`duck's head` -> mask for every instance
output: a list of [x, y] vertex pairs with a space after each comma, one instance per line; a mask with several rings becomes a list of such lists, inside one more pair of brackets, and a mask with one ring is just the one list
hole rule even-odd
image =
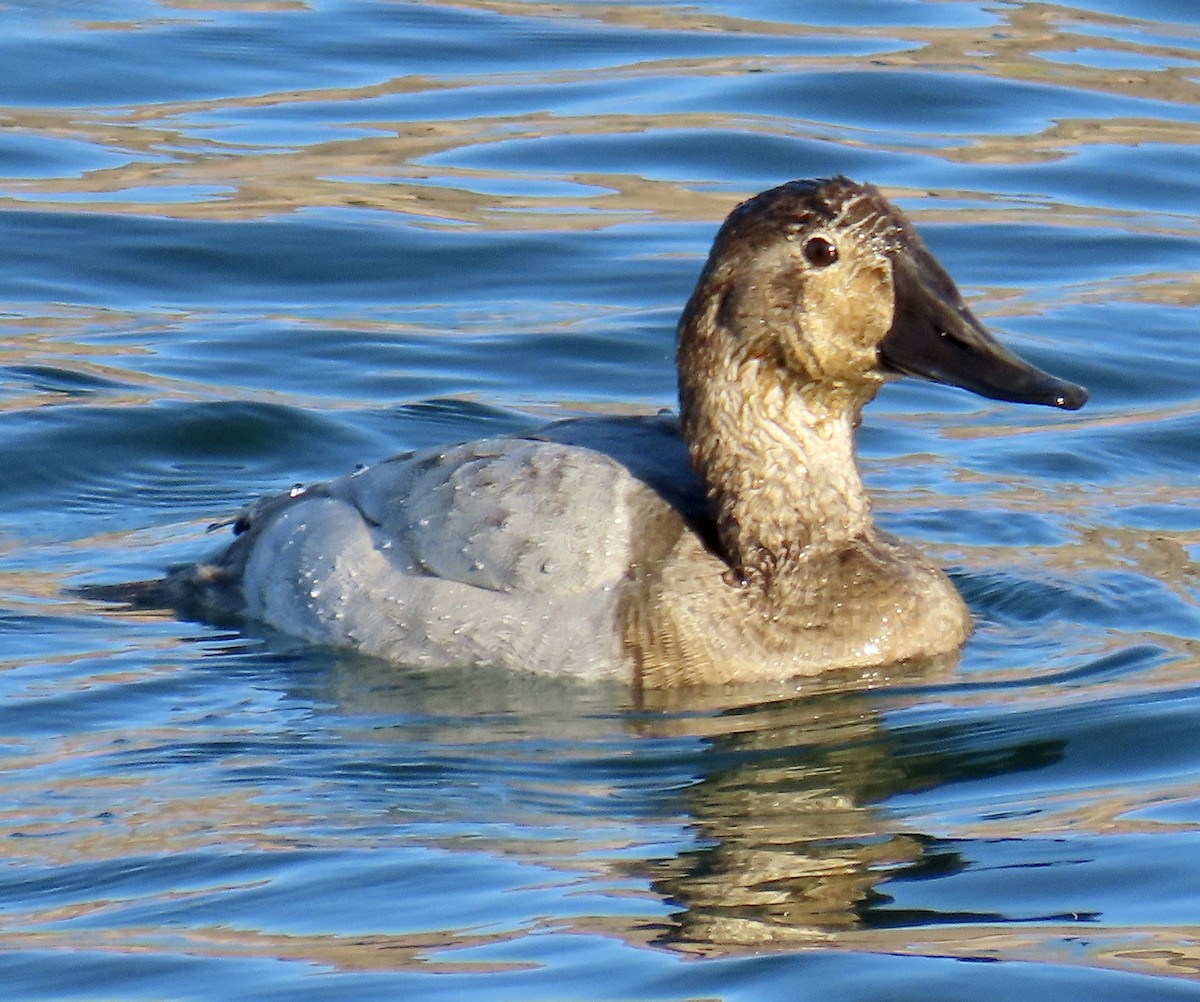
[[794, 181], [757, 195], [735, 208], [722, 227], [680, 326], [680, 359], [684, 412], [698, 387], [686, 385], [689, 367], [704, 379], [722, 379], [721, 366], [775, 372], [786, 386], [867, 401], [884, 380], [905, 374], [957, 386], [989, 398], [1077, 409], [1088, 399], [1085, 389], [1037, 369], [1003, 347], [975, 318], [948, 274], [931, 254], [904, 215], [871, 186], [839, 178]]

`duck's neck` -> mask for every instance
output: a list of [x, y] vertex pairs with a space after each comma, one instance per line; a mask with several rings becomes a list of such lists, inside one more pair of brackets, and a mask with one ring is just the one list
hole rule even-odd
[[871, 533], [870, 507], [856, 463], [855, 432], [863, 404], [873, 395], [873, 387], [854, 390], [800, 384], [776, 359], [753, 357], [727, 362], [728, 372], [681, 384], [681, 420], [693, 467], [705, 486], [717, 523], [719, 538], [733, 575], [766, 586], [817, 556], [842, 550], [851, 540]]

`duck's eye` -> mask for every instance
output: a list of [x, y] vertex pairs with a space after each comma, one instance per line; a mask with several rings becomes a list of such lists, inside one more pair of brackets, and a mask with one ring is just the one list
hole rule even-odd
[[836, 245], [826, 236], [813, 236], [806, 241], [803, 247], [803, 253], [807, 261], [815, 267], [827, 267], [838, 260], [838, 251]]

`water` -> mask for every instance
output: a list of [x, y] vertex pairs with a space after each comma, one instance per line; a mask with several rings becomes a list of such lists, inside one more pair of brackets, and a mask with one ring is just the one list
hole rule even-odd
[[[65, 0], [0, 9], [0, 638], [0, 969], [6, 999], [996, 999], [1200, 999], [1200, 695], [1196, 690], [1200, 340], [1195, 336], [1200, 215], [1200, 17], [1184, 1], [699, 3], [116, 2], [97, 7]], [[720, 218], [741, 197], [791, 178], [840, 172], [879, 184], [909, 211], [987, 322], [1038, 364], [1090, 386], [1093, 402], [1077, 415], [1014, 407], [915, 382], [888, 387], [868, 412], [861, 449], [881, 521], [950, 566], [980, 625], [958, 665], [869, 692], [744, 690], [635, 705], [627, 693], [479, 672], [420, 673], [160, 616], [117, 613], [71, 597], [71, 584], [141, 578], [210, 549], [204, 527], [260, 493], [333, 475], [405, 448], [523, 428], [567, 413], [650, 410], [673, 403], [672, 326]]]

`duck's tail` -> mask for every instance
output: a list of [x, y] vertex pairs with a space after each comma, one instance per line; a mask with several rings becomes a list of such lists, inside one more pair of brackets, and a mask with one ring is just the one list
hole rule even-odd
[[229, 520], [212, 524], [210, 530], [232, 526], [235, 539], [211, 559], [176, 567], [163, 578], [105, 584], [86, 584], [71, 589], [72, 594], [88, 600], [111, 603], [138, 610], [170, 610], [184, 618], [220, 624], [239, 622], [246, 610], [241, 583], [245, 564], [262, 529], [270, 524], [275, 513], [300, 499], [324, 491], [324, 486], [312, 488], [260, 499]]
[[223, 622], [237, 618], [242, 611], [241, 593], [237, 578], [225, 566], [215, 563], [201, 562], [176, 569], [163, 578], [106, 584], [85, 584], [72, 589], [72, 593], [84, 599], [117, 604], [134, 610], [170, 610], [184, 618], [215, 622]]
[[170, 598], [170, 591], [167, 587], [168, 577], [148, 580], [102, 584], [87, 584], [72, 588], [70, 593], [88, 600], [112, 603], [140, 609], [163, 608], [171, 608], [173, 604]]

